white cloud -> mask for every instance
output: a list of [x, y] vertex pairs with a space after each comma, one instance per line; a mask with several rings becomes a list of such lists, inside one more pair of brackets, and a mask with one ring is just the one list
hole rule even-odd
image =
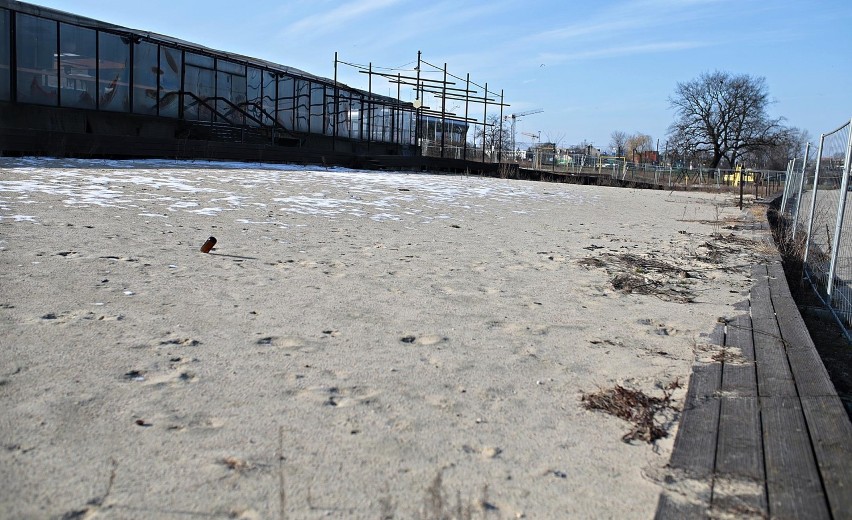
[[294, 37], [309, 34], [318, 34], [329, 33], [343, 26], [355, 23], [355, 19], [364, 15], [390, 7], [401, 2], [403, 0], [354, 0], [338, 7], [318, 14], [308, 16], [289, 25], [280, 32], [281, 36]]

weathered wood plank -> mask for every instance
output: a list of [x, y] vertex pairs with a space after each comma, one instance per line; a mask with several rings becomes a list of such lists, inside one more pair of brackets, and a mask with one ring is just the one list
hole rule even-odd
[[796, 397], [760, 397], [763, 434], [764, 456], [770, 517], [775, 518], [788, 518], [829, 519], [830, 515], [813, 452], [800, 400]]
[[751, 362], [755, 361], [754, 354], [754, 348], [751, 318], [749, 315], [741, 315], [731, 319], [727, 326], [726, 346], [738, 348], [744, 361]]
[[770, 292], [781, 335], [785, 342], [787, 354], [798, 392], [799, 396], [816, 396], [837, 395], [834, 387], [810, 336], [805, 324], [789, 290], [783, 268], [779, 260], [768, 264]]
[[703, 364], [694, 364], [678, 432], [670, 462], [671, 467], [684, 470], [693, 477], [698, 478], [710, 477], [714, 471], [719, 413], [719, 401], [717, 395], [721, 382], [721, 365], [717, 363]]
[[720, 401], [720, 417], [712, 505], [713, 511], [734, 513], [747, 511], [757, 515], [768, 515], [763, 456], [763, 446], [758, 397], [722, 397]]
[[743, 315], [735, 318], [727, 324], [726, 345], [726, 360], [723, 366], [722, 391], [725, 395], [732, 394], [738, 396], [757, 396], [757, 384], [754, 360], [754, 350], [750, 316]]
[[721, 398], [720, 422], [716, 466], [717, 472], [758, 480], [765, 480], [762, 454], [763, 448], [759, 404], [757, 397], [728, 398]]
[[793, 397], [797, 395], [795, 384], [789, 365], [772, 304], [770, 293], [766, 266], [758, 266], [753, 272], [754, 279], [751, 294], [751, 313], [759, 395], [780, 397], [785, 396]]
[[804, 413], [808, 426], [815, 456], [831, 511], [835, 519], [852, 518], [852, 425], [839, 398], [835, 395], [826, 397], [803, 397], [801, 400]]
[[660, 497], [654, 520], [692, 520], [705, 519], [709, 518], [709, 509], [708, 505], [694, 502], [690, 502], [680, 498], [676, 498], [672, 496], [667, 492], [663, 492]]

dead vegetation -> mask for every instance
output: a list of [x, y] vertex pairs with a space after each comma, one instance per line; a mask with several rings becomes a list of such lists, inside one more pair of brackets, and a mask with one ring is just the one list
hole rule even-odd
[[453, 501], [443, 486], [443, 470], [438, 472], [426, 491], [423, 504], [421, 508], [419, 517], [424, 520], [470, 520], [477, 516], [487, 517], [489, 512], [500, 511], [497, 507], [490, 502], [488, 495], [488, 486], [483, 486], [481, 498], [473, 502], [463, 500], [460, 492], [456, 492], [455, 500]]
[[591, 268], [604, 268], [611, 274], [611, 286], [616, 290], [628, 294], [636, 294], [653, 295], [663, 300], [687, 303], [694, 301], [695, 296], [689, 289], [687, 280], [696, 277], [686, 270], [661, 260], [628, 253], [616, 255], [605, 253], [598, 257], [590, 257], [579, 260], [578, 264]]
[[[703, 242], [691, 246], [691, 250], [674, 258], [659, 259], [654, 257], [654, 253], [646, 254], [603, 252], [594, 257], [587, 257], [577, 260], [578, 264], [589, 269], [601, 268], [608, 271], [613, 289], [626, 294], [636, 294], [651, 295], [666, 301], [692, 304], [695, 300], [695, 284], [706, 277], [706, 271], [722, 269], [739, 269], [751, 264], [747, 261], [745, 265], [731, 265], [730, 258], [738, 256], [761, 256], [767, 253], [768, 245], [733, 233], [725, 234], [717, 232], [710, 235]], [[601, 248], [592, 246], [585, 248], [593, 251]]]
[[584, 393], [581, 398], [583, 406], [589, 410], [599, 410], [627, 421], [632, 424], [632, 428], [621, 438], [625, 442], [636, 440], [652, 443], [661, 438], [667, 437], [665, 414], [674, 409], [671, 402], [672, 391], [680, 386], [679, 382], [675, 380], [664, 388], [662, 397], [650, 396], [639, 390], [626, 389], [620, 385], [593, 393]]

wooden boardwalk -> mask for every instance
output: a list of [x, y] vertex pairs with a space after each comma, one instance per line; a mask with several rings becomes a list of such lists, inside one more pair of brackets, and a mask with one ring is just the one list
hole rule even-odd
[[723, 349], [716, 363], [695, 363], [666, 480], [657, 508], [656, 519], [721, 518], [852, 519], [852, 425], [821, 361], [788, 288], [780, 259], [753, 268], [754, 285], [749, 296], [750, 313], [728, 321], [714, 333], [713, 342]]

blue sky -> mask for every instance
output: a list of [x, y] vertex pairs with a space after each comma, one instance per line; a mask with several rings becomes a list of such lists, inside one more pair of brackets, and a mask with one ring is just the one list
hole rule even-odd
[[[678, 82], [688, 81], [707, 71], [719, 70], [765, 77], [772, 100], [770, 115], [786, 117], [788, 125], [806, 129], [814, 140], [852, 118], [852, 0], [602, 0], [598, 1], [514, 0], [286, 0], [179, 0], [114, 1], [92, 0], [38, 0], [29, 2], [125, 26], [165, 34], [196, 43], [296, 67], [319, 76], [332, 77], [335, 50], [343, 61], [380, 67], [411, 69], [420, 49], [425, 60], [441, 67], [446, 61], [449, 72], [505, 92], [508, 114], [540, 108], [545, 112], [517, 119], [518, 142], [528, 139], [522, 133], [541, 133], [542, 139], [567, 146], [586, 140], [606, 150], [613, 130], [648, 133], [663, 148], [673, 115], [667, 100]], [[366, 90], [366, 76], [349, 67], [340, 67], [339, 78], [346, 83]], [[396, 89], [376, 81], [373, 91], [394, 94]]]

